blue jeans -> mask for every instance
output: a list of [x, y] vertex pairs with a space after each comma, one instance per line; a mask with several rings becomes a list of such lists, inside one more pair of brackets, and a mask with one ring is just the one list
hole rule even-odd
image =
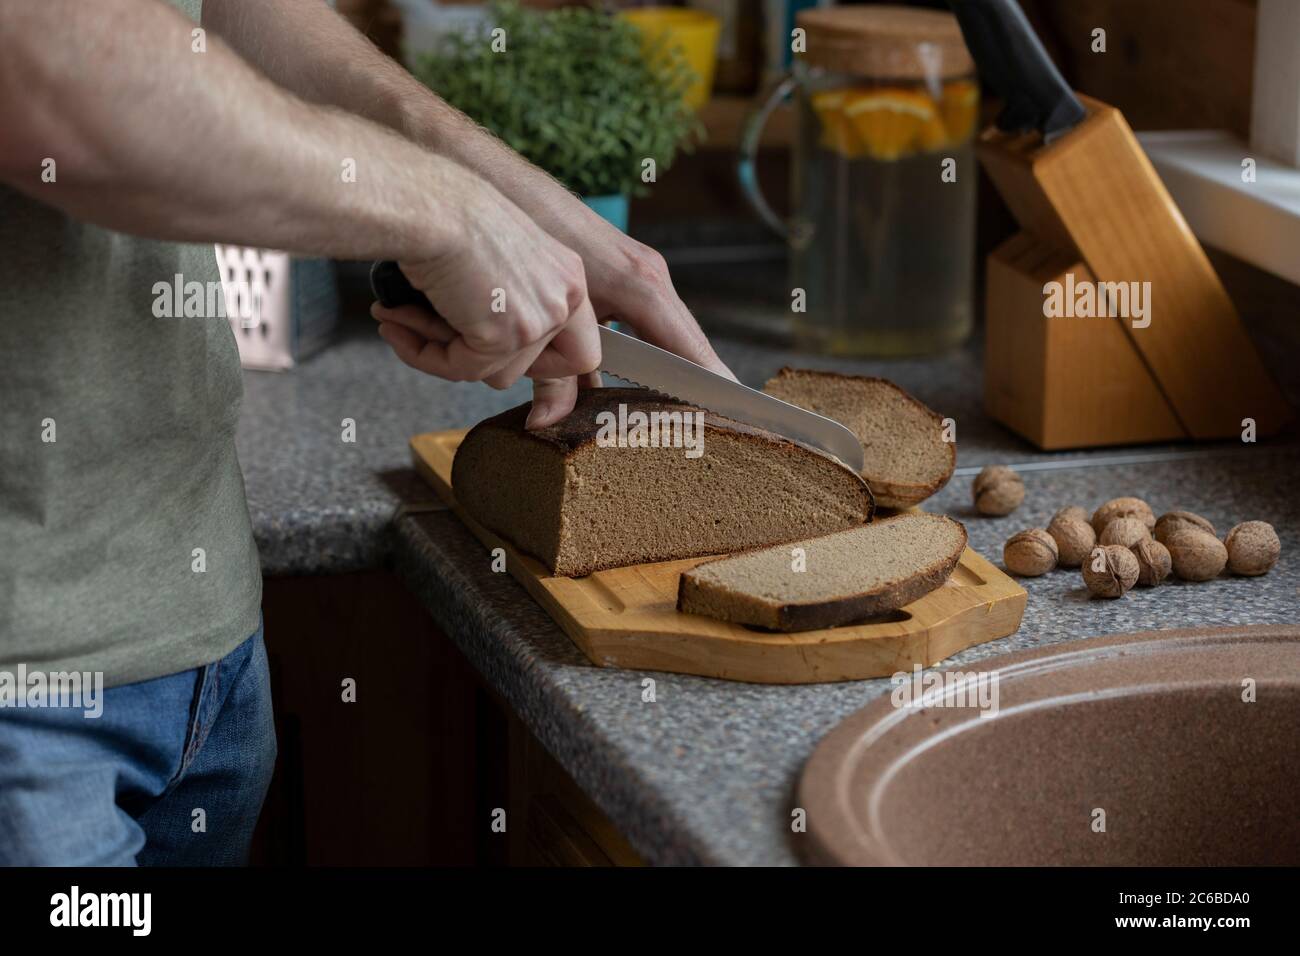
[[272, 774], [276, 753], [267, 658], [260, 625], [256, 633], [223, 659], [198, 669], [102, 691], [102, 716], [92, 718], [72, 707], [0, 709], [0, 865], [240, 865], [246, 862], [251, 838]]

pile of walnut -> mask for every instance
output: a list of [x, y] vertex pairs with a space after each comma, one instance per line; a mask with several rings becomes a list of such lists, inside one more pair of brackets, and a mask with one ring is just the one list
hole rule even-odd
[[1046, 529], [1035, 528], [1013, 535], [1004, 546], [1004, 562], [1008, 570], [1022, 576], [1041, 576], [1056, 567], [1081, 567], [1084, 582], [1093, 596], [1119, 598], [1135, 585], [1156, 586], [1172, 573], [1187, 581], [1208, 581], [1220, 575], [1226, 567], [1233, 574], [1247, 576], [1264, 575], [1278, 562], [1281, 542], [1271, 525], [1261, 521], [1248, 521], [1235, 525], [1220, 542], [1213, 524], [1198, 515], [1183, 511], [1168, 512], [1157, 519], [1150, 507], [1139, 498], [1123, 497], [1104, 502], [1090, 517], [1081, 507], [1065, 507], [1056, 513]]

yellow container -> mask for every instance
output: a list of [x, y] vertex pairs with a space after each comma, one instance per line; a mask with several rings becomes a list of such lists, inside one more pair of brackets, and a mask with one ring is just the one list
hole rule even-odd
[[707, 102], [712, 88], [721, 22], [716, 16], [702, 11], [662, 7], [646, 7], [624, 11], [619, 15], [641, 30], [647, 42], [653, 42], [665, 34], [668, 44], [680, 47], [687, 64], [695, 74], [696, 79], [686, 92], [684, 98], [688, 106], [697, 110]]

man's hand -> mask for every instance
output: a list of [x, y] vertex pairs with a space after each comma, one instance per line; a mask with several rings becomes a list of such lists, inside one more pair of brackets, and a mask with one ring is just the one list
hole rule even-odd
[[484, 184], [482, 189], [469, 193], [460, 214], [459, 242], [437, 258], [399, 263], [407, 279], [427, 296], [439, 314], [412, 305], [390, 310], [375, 302], [371, 314], [380, 321], [380, 334], [406, 365], [454, 381], [483, 381], [495, 388], [507, 389], [525, 374], [540, 382], [527, 424], [535, 429], [555, 422], [571, 411], [576, 397], [577, 377], [593, 371], [600, 360], [600, 347], [592, 305], [588, 299], [581, 258], [554, 239], [491, 187]]
[[[395, 129], [414, 142], [467, 167], [489, 182], [560, 243], [579, 255], [585, 270], [587, 290], [597, 318], [620, 320], [646, 340], [732, 378], [674, 289], [661, 255], [614, 229], [551, 178], [432, 93], [317, 0], [281, 0], [275, 4], [252, 0], [205, 0], [203, 21], [280, 85], [311, 101], [340, 107]], [[552, 403], [566, 412], [572, 407], [577, 384], [570, 380], [546, 379], [542, 370], [528, 370], [536, 383], [535, 404]]]
[[620, 320], [647, 341], [730, 378], [734, 376], [717, 355], [688, 308], [675, 291], [664, 258], [657, 251], [626, 236], [552, 182], [544, 197], [534, 197], [532, 215], [547, 231], [581, 256], [586, 270], [588, 293], [599, 320]]

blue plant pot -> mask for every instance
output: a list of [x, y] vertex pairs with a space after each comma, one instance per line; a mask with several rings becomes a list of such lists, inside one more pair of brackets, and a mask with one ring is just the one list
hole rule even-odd
[[582, 201], [597, 214], [623, 232], [627, 233], [629, 203], [628, 196], [620, 194], [610, 194], [601, 196], [583, 197]]

